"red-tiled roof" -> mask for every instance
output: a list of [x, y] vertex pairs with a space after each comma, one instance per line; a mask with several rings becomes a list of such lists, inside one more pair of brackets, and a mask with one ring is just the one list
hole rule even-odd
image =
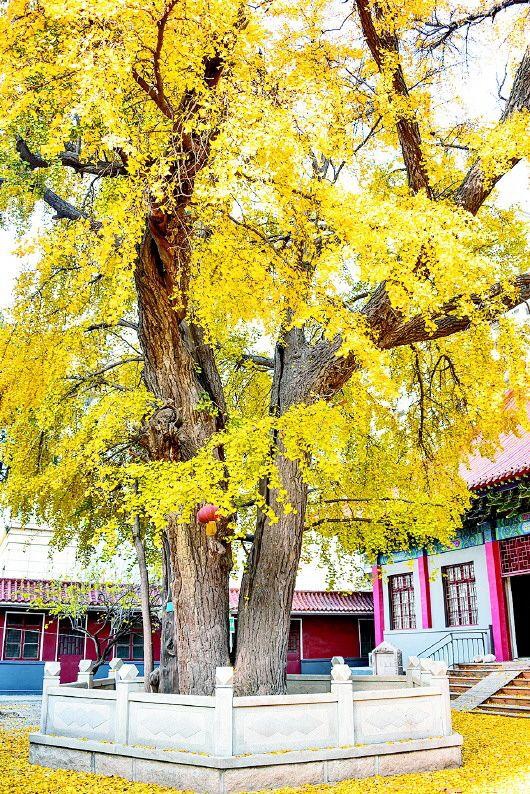
[[[373, 598], [371, 592], [355, 592], [349, 593], [318, 591], [296, 591], [293, 600], [293, 613], [365, 613], [369, 614], [373, 612]], [[57, 583], [44, 580], [29, 580], [13, 578], [0, 578], [0, 603], [17, 604], [26, 604], [37, 597], [45, 602], [57, 597]], [[87, 593], [89, 606], [96, 607], [105, 604], [104, 586], [95, 586]], [[239, 592], [238, 588], [230, 588], [230, 610], [237, 610]], [[69, 583], [63, 582], [60, 587], [64, 593]]]
[[470, 459], [468, 468], [462, 472], [469, 487], [475, 490], [502, 483], [525, 475], [530, 474], [530, 433], [524, 432], [519, 436], [512, 434], [500, 436], [500, 450], [492, 460], [476, 454]]
[[[292, 613], [373, 613], [373, 597], [372, 592], [363, 592], [359, 591], [347, 593], [332, 591], [314, 591], [300, 590], [294, 592]], [[231, 587], [230, 594], [230, 610], [236, 610], [240, 590]]]
[[[58, 587], [65, 598], [68, 586], [79, 584], [75, 582], [63, 582], [17, 578], [0, 578], [0, 603], [23, 604], [39, 599], [44, 603], [57, 599]], [[95, 585], [85, 592], [83, 586], [83, 591], [89, 606], [99, 606], [104, 605], [106, 599], [105, 590], [105, 585]], [[123, 590], [129, 590], [133, 586], [124, 584]]]

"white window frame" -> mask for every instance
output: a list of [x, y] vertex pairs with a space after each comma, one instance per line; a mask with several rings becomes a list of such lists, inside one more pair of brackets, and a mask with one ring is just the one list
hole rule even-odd
[[[34, 613], [27, 610], [26, 611], [20, 610], [7, 610], [4, 615], [4, 627], [2, 642], [2, 661], [24, 663], [28, 663], [42, 661], [44, 633], [45, 629], [45, 613]], [[17, 616], [24, 615], [33, 615], [37, 618], [40, 614], [42, 618], [42, 623], [39, 642], [39, 654], [38, 659], [33, 660], [25, 659], [13, 660], [9, 659], [5, 660], [5, 647], [8, 619], [8, 615], [13, 615]]]

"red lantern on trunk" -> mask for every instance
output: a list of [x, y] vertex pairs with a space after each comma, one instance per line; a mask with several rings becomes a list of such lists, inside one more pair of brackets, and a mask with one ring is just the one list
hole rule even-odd
[[198, 510], [196, 518], [198, 522], [202, 524], [206, 524], [210, 522], [215, 522], [218, 517], [218, 512], [219, 508], [212, 504], [205, 504]]

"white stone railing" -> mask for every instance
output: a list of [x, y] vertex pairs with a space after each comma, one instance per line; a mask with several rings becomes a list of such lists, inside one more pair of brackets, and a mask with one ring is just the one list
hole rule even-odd
[[76, 684], [59, 685], [60, 663], [46, 663], [43, 691], [41, 734], [168, 750], [186, 751], [220, 757], [242, 756], [248, 754], [353, 746], [451, 735], [449, 685], [444, 664], [426, 660], [413, 660], [400, 688], [354, 691], [350, 668], [340, 662], [332, 667], [330, 693], [243, 697], [233, 697], [233, 668], [217, 668], [215, 694], [211, 696], [166, 695], [146, 693], [136, 666], [115, 661], [108, 679], [94, 680], [90, 662], [82, 660]]

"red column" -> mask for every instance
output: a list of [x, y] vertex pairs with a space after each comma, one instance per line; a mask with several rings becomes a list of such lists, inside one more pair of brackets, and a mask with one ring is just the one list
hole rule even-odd
[[420, 587], [421, 610], [422, 618], [422, 628], [427, 629], [432, 628], [431, 603], [428, 558], [426, 551], [417, 559], [417, 564]]
[[505, 592], [501, 573], [500, 552], [499, 541], [495, 540], [485, 542], [485, 548], [487, 567], [489, 590], [491, 609], [494, 652], [498, 661], [506, 661], [511, 659], [510, 637], [509, 633], [508, 614]]
[[384, 607], [383, 594], [382, 571], [380, 565], [374, 565], [372, 569], [373, 594], [374, 608], [374, 618], [375, 640], [376, 646], [383, 642], [384, 638]]

